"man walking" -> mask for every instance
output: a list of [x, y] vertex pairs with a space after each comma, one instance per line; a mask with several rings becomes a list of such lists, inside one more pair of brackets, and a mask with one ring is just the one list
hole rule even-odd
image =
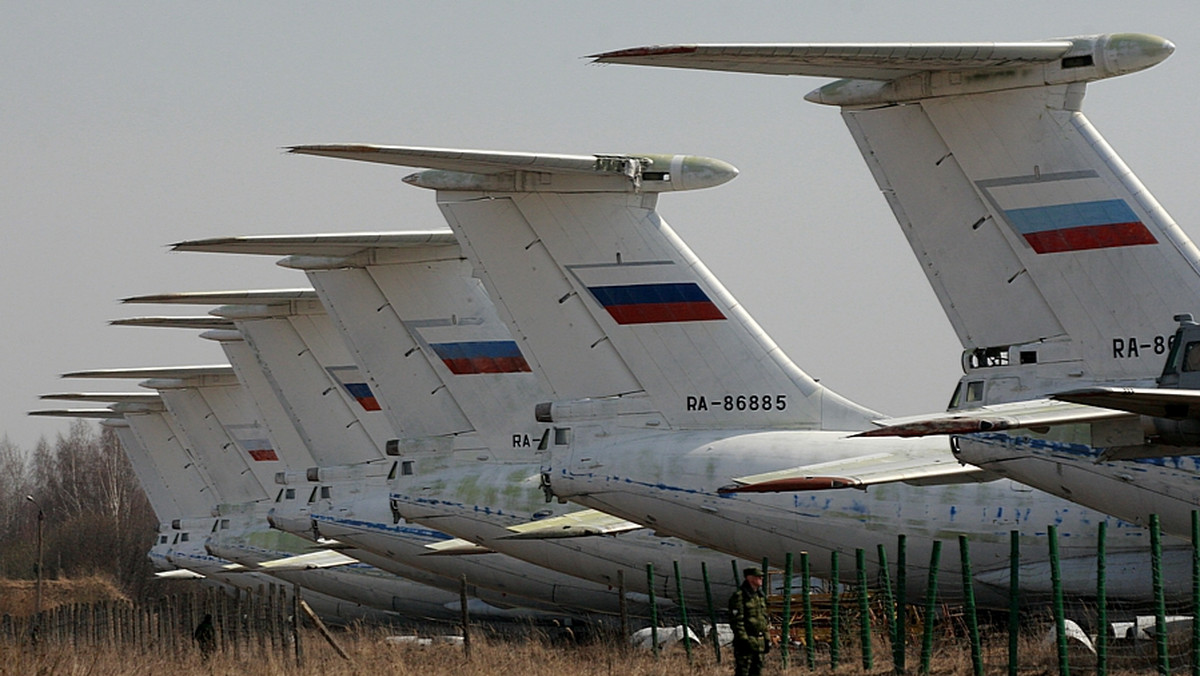
[[733, 645], [735, 660], [735, 676], [760, 676], [765, 654], [769, 648], [769, 639], [767, 633], [769, 626], [765, 595], [762, 589], [762, 572], [756, 567], [750, 567], [743, 570], [743, 581], [738, 590], [734, 592], [729, 601], [730, 623], [734, 637]]

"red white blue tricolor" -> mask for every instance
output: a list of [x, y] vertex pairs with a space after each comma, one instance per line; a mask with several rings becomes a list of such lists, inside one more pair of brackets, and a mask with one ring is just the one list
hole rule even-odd
[[699, 286], [693, 282], [678, 283], [659, 283], [601, 286], [589, 286], [588, 289], [619, 325], [636, 324], [724, 320], [725, 316]]
[[1156, 239], [1123, 199], [1105, 200], [1004, 210], [1005, 217], [1038, 254], [1140, 245], [1157, 243]]
[[531, 368], [514, 340], [499, 340], [497, 341], [478, 341], [431, 343], [430, 346], [451, 372], [456, 375], [531, 372]]

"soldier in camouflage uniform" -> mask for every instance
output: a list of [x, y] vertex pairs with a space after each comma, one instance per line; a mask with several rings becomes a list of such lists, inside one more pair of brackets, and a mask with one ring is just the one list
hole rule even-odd
[[762, 589], [762, 572], [755, 566], [743, 570], [744, 580], [738, 590], [734, 592], [729, 601], [730, 623], [734, 637], [733, 646], [735, 658], [735, 676], [760, 676], [765, 655], [770, 646], [767, 634], [769, 626], [765, 595]]

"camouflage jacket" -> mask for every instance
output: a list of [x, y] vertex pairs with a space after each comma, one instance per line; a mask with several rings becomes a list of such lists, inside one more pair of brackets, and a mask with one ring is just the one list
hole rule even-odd
[[766, 648], [767, 633], [769, 626], [765, 595], [760, 591], [752, 591], [748, 583], [744, 582], [732, 595], [729, 601], [730, 623], [735, 642], [742, 643], [756, 652], [764, 652]]

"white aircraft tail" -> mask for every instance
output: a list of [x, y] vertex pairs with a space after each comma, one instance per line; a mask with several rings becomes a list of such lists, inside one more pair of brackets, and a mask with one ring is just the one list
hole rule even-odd
[[807, 95], [810, 101], [841, 106], [844, 119], [919, 260], [964, 347], [965, 386], [957, 403], [974, 405], [1035, 396], [1092, 382], [1149, 383], [1161, 370], [1177, 313], [1196, 311], [1200, 290], [1200, 253], [1079, 111], [1087, 82], [1152, 67], [1173, 52], [1171, 43], [1151, 35], [1117, 34], [1024, 43], [872, 45], [728, 45], [643, 48], [599, 55], [599, 61], [723, 70], [844, 77]]
[[379, 233], [371, 235], [301, 235], [225, 238], [179, 243], [175, 250], [277, 255], [291, 253], [278, 264], [305, 271], [346, 343], [372, 383], [379, 383], [380, 405], [390, 411], [402, 444], [436, 445], [439, 438], [447, 447], [485, 446], [494, 458], [513, 454], [525, 460], [537, 448], [545, 427], [537, 424], [532, 414], [535, 404], [548, 400], [520, 349], [462, 253], [451, 231]]
[[647, 413], [674, 427], [774, 427], [862, 429], [875, 414], [830, 392], [794, 366], [658, 215], [657, 192], [715, 186], [736, 176], [736, 170], [722, 162], [689, 156], [635, 155], [558, 156], [373, 146], [303, 146], [293, 152], [432, 168], [404, 179], [408, 183], [437, 190], [438, 203], [528, 363], [557, 402], [622, 396], [631, 402], [620, 410]]

